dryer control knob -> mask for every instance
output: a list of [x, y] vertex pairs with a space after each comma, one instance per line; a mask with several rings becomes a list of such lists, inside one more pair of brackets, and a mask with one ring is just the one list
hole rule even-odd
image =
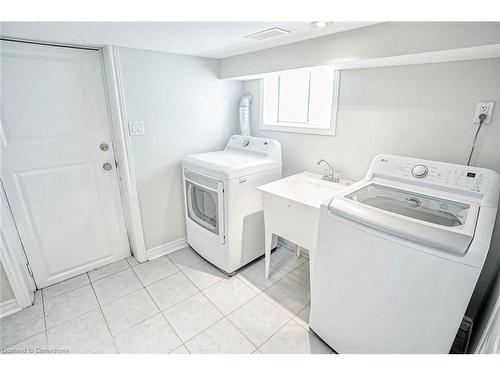
[[411, 172], [414, 177], [421, 178], [425, 177], [428, 173], [428, 168], [424, 165], [419, 164], [421, 165], [416, 165], [412, 168]]

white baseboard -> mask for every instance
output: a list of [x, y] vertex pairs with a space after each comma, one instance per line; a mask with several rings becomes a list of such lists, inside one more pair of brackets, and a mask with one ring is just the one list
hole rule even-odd
[[0, 318], [2, 318], [8, 315], [12, 314], [21, 310], [15, 298], [14, 298], [7, 301], [0, 303]]
[[[295, 245], [294, 243], [283, 238], [279, 237], [278, 240], [278, 246], [282, 246], [295, 253]], [[306, 257], [304, 258], [309, 258], [309, 252], [307, 249], [303, 248], [301, 250], [301, 256]]]
[[186, 236], [179, 239], [168, 243], [160, 245], [150, 249], [146, 250], [147, 260], [151, 260], [170, 253], [188, 246]]

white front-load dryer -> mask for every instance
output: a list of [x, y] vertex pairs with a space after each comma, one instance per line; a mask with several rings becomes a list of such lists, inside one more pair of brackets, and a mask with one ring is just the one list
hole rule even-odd
[[220, 151], [189, 155], [182, 161], [186, 220], [187, 242], [198, 254], [223, 271], [230, 274], [260, 256], [264, 254], [264, 223], [261, 196], [255, 187], [280, 179], [282, 175], [281, 148], [277, 141], [262, 138], [233, 135], [224, 150]]

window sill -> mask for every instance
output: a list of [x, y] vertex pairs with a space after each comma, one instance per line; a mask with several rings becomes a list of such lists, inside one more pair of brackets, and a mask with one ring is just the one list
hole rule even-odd
[[286, 132], [318, 135], [322, 135], [335, 136], [335, 130], [331, 128], [323, 128], [308, 126], [303, 126], [295, 124], [289, 123], [282, 123], [278, 124], [261, 124], [260, 127], [261, 130]]

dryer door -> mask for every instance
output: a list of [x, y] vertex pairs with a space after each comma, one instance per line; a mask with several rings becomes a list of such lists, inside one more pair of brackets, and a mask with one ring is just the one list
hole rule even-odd
[[224, 219], [223, 210], [223, 182], [197, 174], [191, 171], [185, 170], [186, 208], [188, 218], [206, 230], [208, 236], [214, 236], [218, 238], [221, 243], [225, 242], [223, 219]]

